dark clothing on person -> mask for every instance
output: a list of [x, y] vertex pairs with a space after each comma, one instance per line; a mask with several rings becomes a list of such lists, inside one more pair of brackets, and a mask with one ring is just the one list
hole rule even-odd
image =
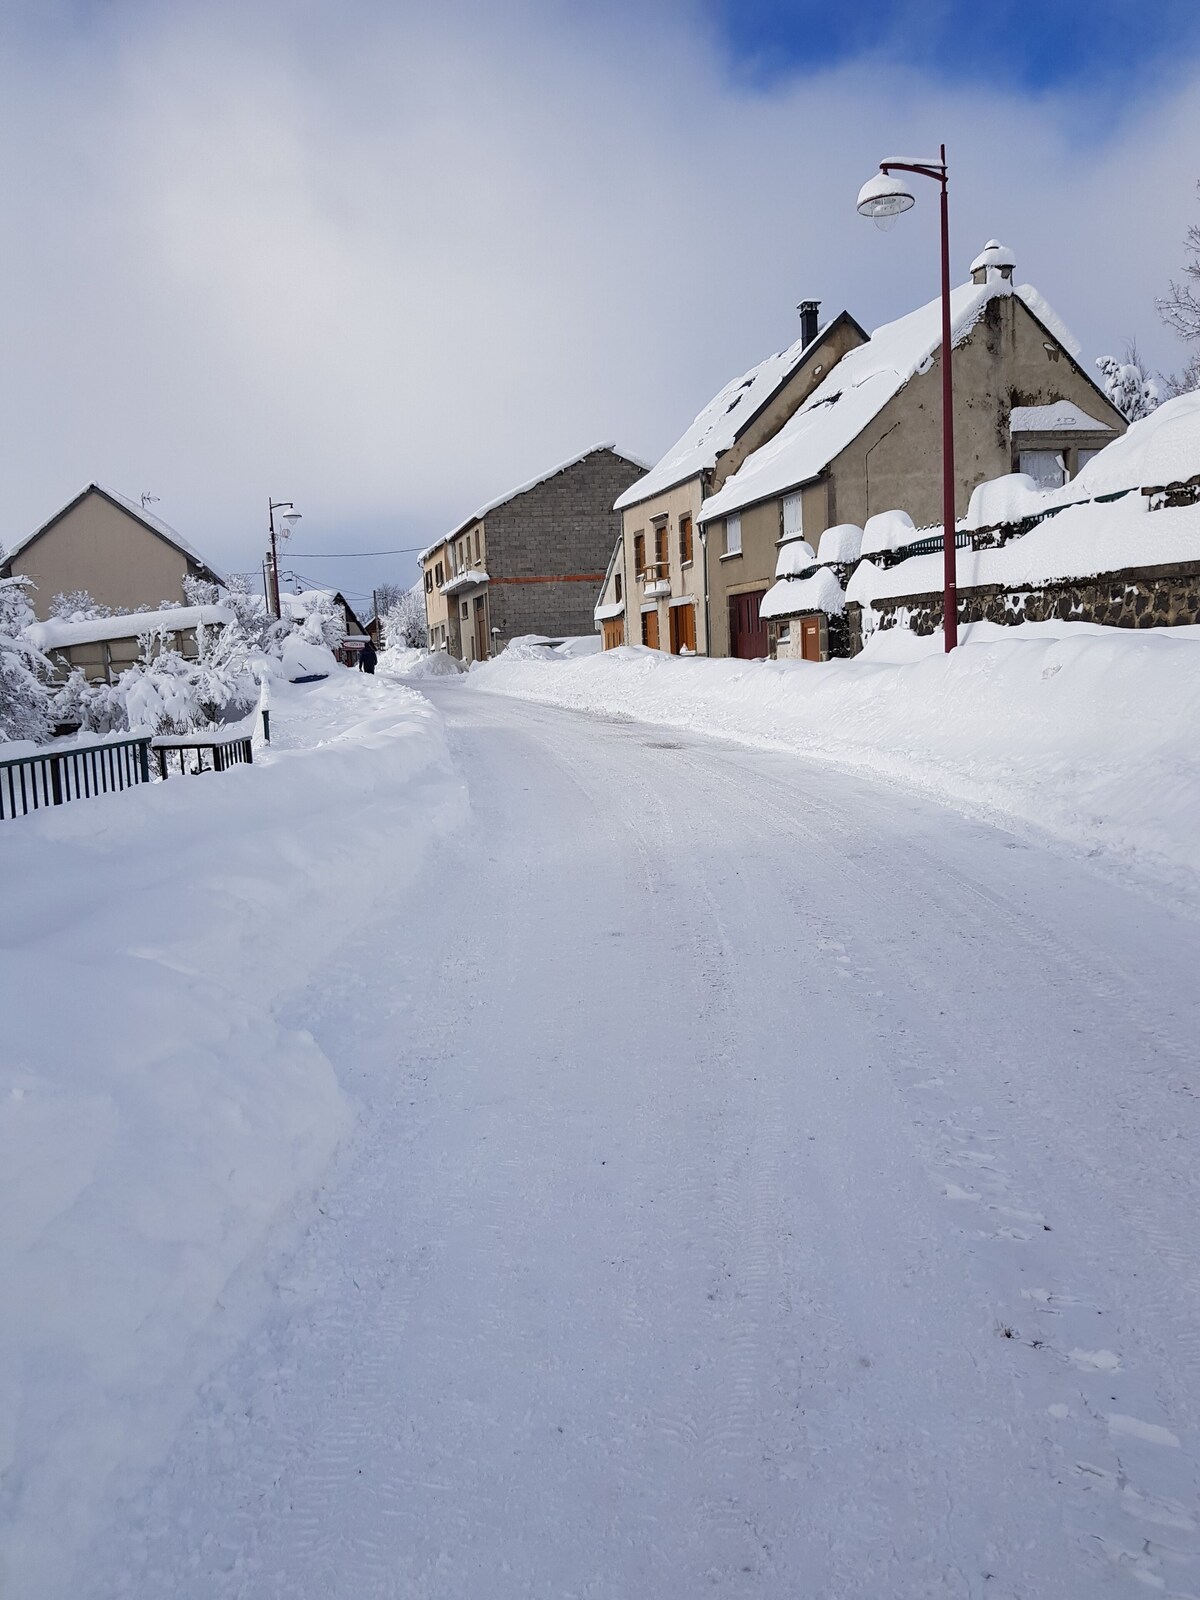
[[369, 639], [360, 651], [359, 662], [360, 670], [370, 675], [374, 674], [378, 658], [377, 652]]

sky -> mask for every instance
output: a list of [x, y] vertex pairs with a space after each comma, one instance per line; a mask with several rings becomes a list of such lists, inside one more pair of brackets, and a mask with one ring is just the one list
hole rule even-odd
[[586, 6], [559, 0], [442, 0], [438, 7], [371, 0], [8, 0], [0, 14], [0, 167], [3, 199], [0, 543], [15, 543], [93, 479], [152, 505], [221, 569], [256, 571], [265, 545], [268, 498], [293, 500], [300, 512], [287, 569], [363, 598], [377, 581], [410, 581], [415, 557], [326, 555], [424, 546], [495, 496], [602, 440], [653, 461], [722, 384], [797, 336], [796, 302], [812, 297], [873, 327], [931, 298], [938, 286], [934, 187], [886, 234], [857, 216], [853, 198], [882, 157], [949, 149], [954, 276], [996, 235], [1083, 343], [1086, 363], [1134, 338], [1155, 367], [1181, 367], [1185, 351], [1158, 320], [1153, 302], [1183, 265], [1183, 233], [1200, 215], [1200, 6], [1160, 0], [1153, 4], [930, 0], [832, 6], [812, 0], [615, 0]]

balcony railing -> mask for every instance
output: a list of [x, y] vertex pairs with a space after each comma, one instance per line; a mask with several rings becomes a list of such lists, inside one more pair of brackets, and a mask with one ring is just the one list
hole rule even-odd
[[670, 594], [669, 562], [647, 564], [638, 575], [643, 587], [644, 594], [648, 597], [658, 597]]

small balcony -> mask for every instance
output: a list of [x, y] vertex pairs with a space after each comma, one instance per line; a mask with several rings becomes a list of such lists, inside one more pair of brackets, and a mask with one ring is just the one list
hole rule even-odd
[[648, 564], [638, 575], [643, 587], [643, 592], [646, 598], [656, 598], [670, 596], [671, 588], [668, 563]]

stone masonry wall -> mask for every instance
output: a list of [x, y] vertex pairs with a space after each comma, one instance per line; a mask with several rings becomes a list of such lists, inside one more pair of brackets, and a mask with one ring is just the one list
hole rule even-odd
[[[1200, 623], [1200, 561], [1128, 569], [1092, 577], [1058, 581], [1035, 588], [1014, 588], [997, 585], [960, 588], [958, 595], [959, 624], [983, 620], [1006, 625], [1027, 621], [1070, 620], [1127, 628], [1177, 626]], [[943, 597], [941, 591], [883, 598], [871, 604], [877, 628], [884, 629], [903, 624], [919, 635], [931, 635], [941, 626]], [[852, 654], [862, 647], [862, 608], [852, 602], [848, 607]]]
[[607, 448], [594, 453], [487, 514], [484, 518], [488, 569], [490, 626], [501, 633], [495, 644], [529, 633], [551, 636], [594, 634], [593, 610], [620, 528], [620, 515], [612, 510], [615, 499], [644, 473], [645, 468]]

